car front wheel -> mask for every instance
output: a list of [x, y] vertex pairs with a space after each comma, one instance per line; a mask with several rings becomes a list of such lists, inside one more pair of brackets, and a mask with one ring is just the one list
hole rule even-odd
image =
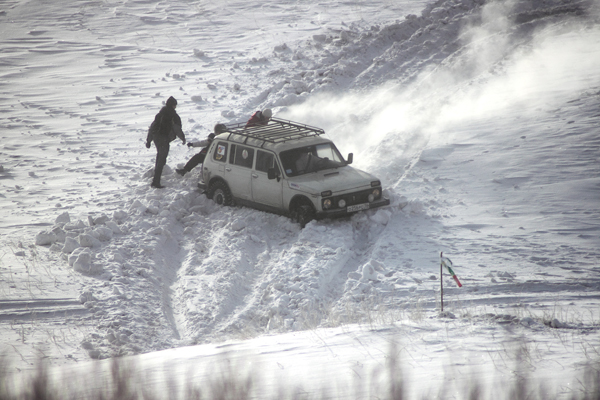
[[312, 206], [304, 204], [305, 205], [300, 205], [296, 207], [292, 215], [294, 221], [299, 223], [302, 229], [311, 221], [315, 218], [315, 212]]

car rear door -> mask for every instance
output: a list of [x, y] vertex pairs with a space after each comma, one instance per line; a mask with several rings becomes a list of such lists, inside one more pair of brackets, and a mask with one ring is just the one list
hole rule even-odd
[[231, 147], [229, 161], [225, 168], [225, 178], [234, 197], [245, 200], [252, 200], [252, 193], [251, 180], [255, 149], [250, 147], [237, 144], [231, 144]]
[[[274, 153], [257, 149], [256, 154], [256, 163], [253, 171], [251, 180], [253, 201], [262, 204], [283, 209], [283, 204], [282, 196], [283, 190], [283, 180], [281, 177], [281, 170], [278, 164], [277, 159]], [[276, 170], [278, 178], [269, 180], [268, 177], [268, 170], [273, 167]]]

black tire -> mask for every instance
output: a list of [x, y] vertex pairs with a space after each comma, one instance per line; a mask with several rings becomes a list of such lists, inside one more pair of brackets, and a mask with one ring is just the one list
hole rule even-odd
[[227, 185], [224, 181], [219, 180], [212, 183], [208, 188], [207, 197], [212, 200], [219, 205], [228, 206], [232, 205], [233, 201], [231, 192]]
[[315, 218], [315, 212], [312, 206], [307, 204], [300, 204], [295, 208], [293, 214], [292, 212], [293, 220], [298, 223], [302, 229], [311, 221]]

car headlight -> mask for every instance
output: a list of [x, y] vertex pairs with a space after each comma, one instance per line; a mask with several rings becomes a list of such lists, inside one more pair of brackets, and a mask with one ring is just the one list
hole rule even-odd
[[372, 194], [369, 194], [368, 197], [368, 202], [373, 202], [375, 200], [375, 196], [372, 192]]
[[372, 193], [372, 194], [374, 197], [376, 199], [380, 197], [381, 193], [379, 189], [375, 189]]
[[344, 208], [346, 205], [346, 201], [344, 199], [340, 199], [338, 203], [338, 207], [340, 208]]
[[331, 208], [332, 203], [331, 199], [327, 199], [323, 200], [323, 207], [324, 209], [328, 209]]

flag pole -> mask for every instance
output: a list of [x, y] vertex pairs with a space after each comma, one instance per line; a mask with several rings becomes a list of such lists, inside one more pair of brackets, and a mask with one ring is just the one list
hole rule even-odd
[[459, 288], [463, 286], [454, 272], [452, 268], [452, 261], [448, 258], [443, 256], [443, 252], [440, 252], [440, 256], [441, 260], [440, 265], [440, 289], [441, 310], [443, 313], [443, 267], [446, 267], [449, 273], [452, 277], [456, 283]]
[[[443, 270], [443, 262], [441, 262], [440, 265], [440, 291], [441, 297], [440, 295], [441, 309], [442, 314], [443, 312]], [[440, 254], [440, 257], [442, 257], [443, 253], [442, 251]]]

